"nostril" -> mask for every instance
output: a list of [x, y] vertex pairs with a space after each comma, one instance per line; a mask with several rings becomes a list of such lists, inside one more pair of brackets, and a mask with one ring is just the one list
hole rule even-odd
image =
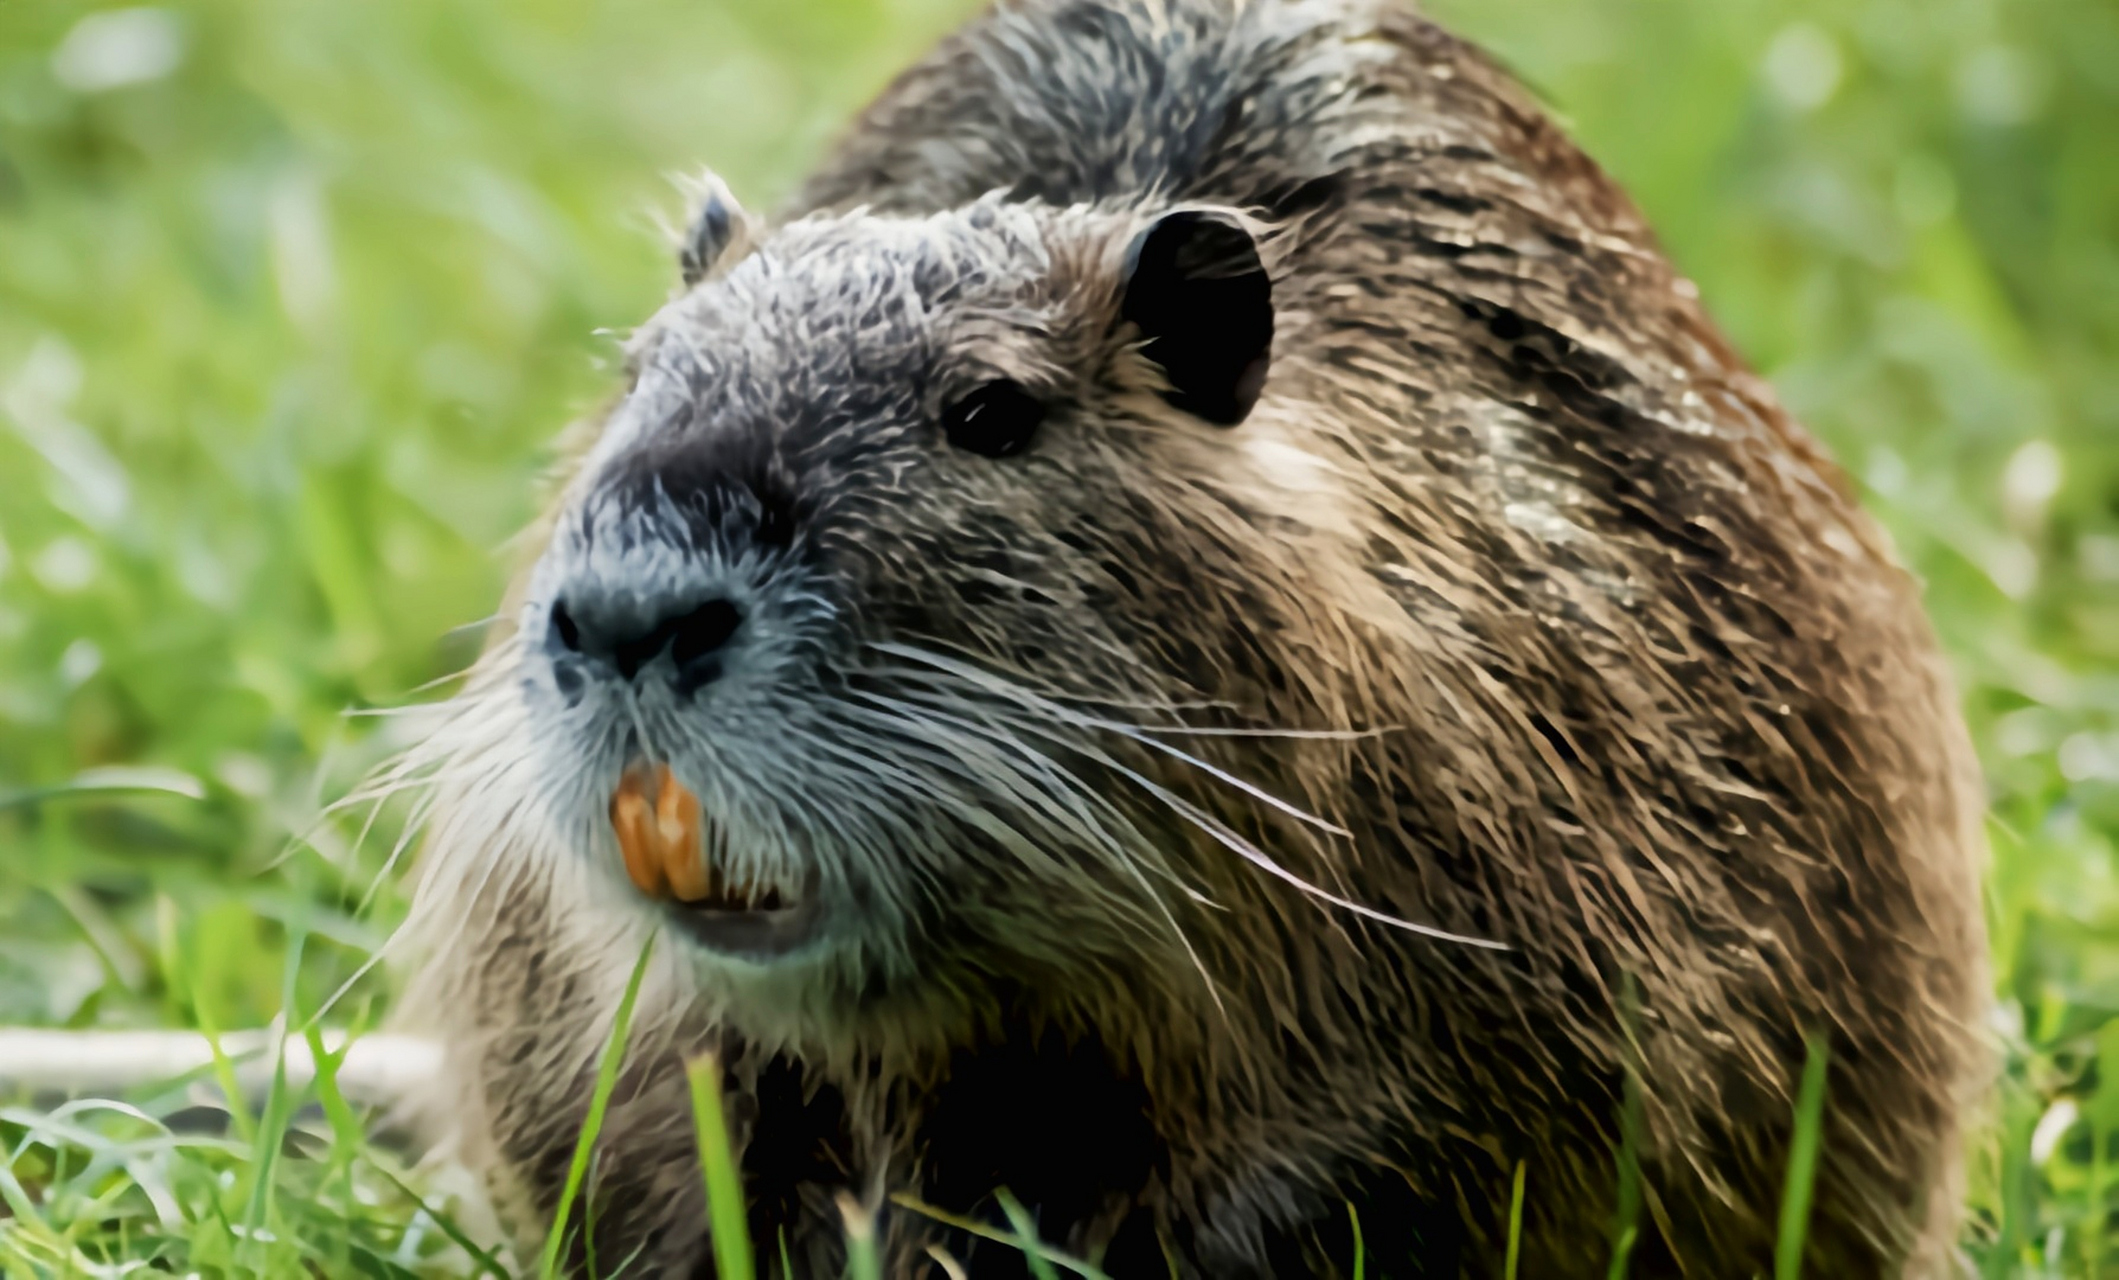
[[743, 620], [742, 612], [730, 600], [713, 598], [672, 621], [672, 658], [681, 670], [699, 659], [718, 651], [728, 642]]
[[561, 644], [568, 650], [577, 653], [581, 652], [581, 641], [579, 627], [563, 601], [555, 601], [551, 610], [550, 619], [552, 627]]
[[718, 678], [720, 667], [709, 658], [728, 644], [744, 619], [740, 607], [726, 598], [713, 598], [690, 607], [685, 612], [643, 616], [639, 607], [577, 600], [572, 608], [564, 599], [554, 600], [549, 615], [554, 648], [611, 665], [624, 680], [634, 680], [643, 668], [667, 651], [688, 689]]

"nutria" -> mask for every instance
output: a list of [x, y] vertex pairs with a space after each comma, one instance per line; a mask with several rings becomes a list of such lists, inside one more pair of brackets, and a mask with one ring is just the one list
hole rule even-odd
[[1952, 1255], [1962, 1114], [1982, 1072], [1981, 792], [1951, 688], [1910, 579], [1831, 463], [1721, 338], [1625, 197], [1491, 60], [1392, 0], [1004, 0], [895, 82], [770, 225], [710, 185], [682, 250], [684, 288], [628, 342], [628, 387], [575, 452], [492, 647], [420, 757], [437, 790], [408, 943], [421, 960], [401, 1017], [445, 1042], [453, 1087], [439, 1110], [528, 1241], [548, 1228], [625, 981], [651, 934], [657, 939], [569, 1255], [602, 1274], [712, 1274], [683, 1061], [717, 1052], [754, 1235], [769, 1274], [839, 1275], [845, 1196], [873, 1212], [889, 1275], [1023, 1275], [1022, 1257], [908, 1204], [1001, 1226], [1004, 1188], [1050, 1244], [1125, 1278], [1352, 1275], [1356, 1228], [1370, 1276], [1498, 1275], [1520, 1168], [1522, 1277], [1603, 1275], [1616, 1246], [1639, 1277], [1769, 1273], [1799, 1078], [1813, 1040], [1830, 1066], [1806, 1275], [1938, 1275]]

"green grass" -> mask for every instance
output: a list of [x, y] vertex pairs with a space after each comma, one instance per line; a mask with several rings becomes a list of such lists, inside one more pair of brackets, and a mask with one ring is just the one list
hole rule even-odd
[[[846, 1220], [848, 1256], [847, 1276], [852, 1280], [882, 1280], [882, 1265], [873, 1216], [848, 1201], [841, 1201]], [[750, 1274], [745, 1272], [736, 1272], [737, 1276]], [[786, 1269], [791, 1275], [791, 1266]]]
[[[653, 950], [654, 938], [651, 934], [629, 976], [598, 1063], [589, 1106], [571, 1158], [558, 1205], [540, 1257], [538, 1274], [548, 1280], [561, 1274], [561, 1257], [569, 1240], [572, 1215], [587, 1179], [597, 1138], [628, 1047], [632, 1015]], [[592, 1231], [583, 1230], [589, 1274], [597, 1273]]]
[[1504, 1280], [1517, 1280], [1520, 1263], [1522, 1226], [1527, 1169], [1527, 1163], [1519, 1159], [1516, 1165], [1512, 1183], [1503, 1273]]
[[[468, 661], [553, 435], [610, 388], [613, 331], [647, 315], [676, 275], [650, 225], [677, 205], [664, 174], [710, 161], [752, 205], [769, 206], [858, 102], [970, 6], [968, 0], [516, 0], [505, 6], [450, 0], [201, 0], [86, 30], [80, 0], [0, 2], [0, 1025], [300, 1028], [351, 979], [330, 1023], [372, 1027], [387, 997], [365, 963], [403, 909], [392, 888], [370, 895], [405, 815], [323, 812], [400, 741], [393, 721], [344, 712], [399, 704]], [[1991, 780], [1994, 856], [1988, 895], [2006, 1070], [1990, 1123], [1978, 1134], [1966, 1242], [1983, 1278], [2093, 1277], [2114, 1268], [2112, 1141], [2119, 1115], [2119, 575], [2119, 35], [2111, 0], [1430, 0], [1534, 81], [1642, 204], [1727, 330], [1838, 455], [1924, 582]], [[129, 1261], [216, 1275], [461, 1275], [498, 1266], [455, 1183], [402, 1168], [325, 1079], [282, 1082], [223, 1129], [174, 1125], [190, 1083], [58, 1112], [0, 1098], [0, 1278], [80, 1273]]]
[[1794, 1128], [1782, 1200], [1775, 1257], [1775, 1280], [1800, 1280], [1817, 1164], [1823, 1139], [1823, 1116], [1826, 1099], [1828, 1049], [1824, 1036], [1811, 1037], [1798, 1090]]
[[[1108, 1280], [1096, 1266], [1040, 1243], [1026, 1209], [1004, 1188], [999, 1188], [994, 1196], [1008, 1222], [1005, 1227], [936, 1208], [904, 1193], [893, 1194], [890, 1201], [899, 1208], [981, 1239], [1022, 1249], [1033, 1275], [1042, 1280], [1049, 1276], [1057, 1280], [1056, 1268], [1087, 1280]], [[862, 1233], [862, 1217], [847, 1200], [842, 1202], [855, 1229], [851, 1233], [857, 1241]]]
[[[722, 1276], [747, 1277], [756, 1275], [745, 1205], [728, 1131], [721, 1088], [721, 1065], [717, 1055], [706, 1054], [688, 1061], [686, 1069], [717, 1271]], [[873, 1253], [873, 1239], [869, 1239], [869, 1253]], [[783, 1260], [783, 1272], [791, 1270]]]

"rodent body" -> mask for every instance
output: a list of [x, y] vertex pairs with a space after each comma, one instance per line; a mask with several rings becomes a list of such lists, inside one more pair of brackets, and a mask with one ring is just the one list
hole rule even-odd
[[[429, 748], [440, 795], [409, 939], [422, 957], [402, 1018], [448, 1043], [447, 1123], [531, 1239], [550, 1221], [622, 984], [647, 935], [661, 929], [572, 1257], [657, 1275], [711, 1274], [682, 1060], [717, 1050], [766, 1274], [838, 1275], [842, 1192], [875, 1208], [890, 1275], [926, 1274], [936, 1244], [977, 1277], [1025, 1274], [1020, 1257], [888, 1199], [994, 1222], [1006, 1187], [1050, 1242], [1119, 1278], [1350, 1275], [1356, 1219], [1370, 1276], [1498, 1276], [1514, 1175], [1524, 1170], [1523, 1277], [1604, 1275], [1632, 1184], [1632, 1276], [1767, 1274], [1807, 1042], [1827, 1048], [1829, 1096], [1806, 1275], [1942, 1275], [1955, 1232], [1961, 1116], [1981, 1073], [1980, 785], [1912, 582], [1827, 461], [1719, 337], [1623, 195], [1483, 56], [1389, 0], [1038, 0], [989, 11], [885, 91], [773, 227], [738, 236], [716, 221], [685, 293], [632, 341], [632, 387], [573, 468], [514, 600], [519, 615]], [[702, 800], [723, 873], [819, 905], [780, 951], [781, 918], [708, 937], [625, 883], [602, 807], [622, 769], [661, 756]], [[640, 647], [624, 698], [579, 673], [591, 623], [679, 596], [691, 613], [644, 635], [683, 646], [709, 592], [725, 613], [696, 658]]]

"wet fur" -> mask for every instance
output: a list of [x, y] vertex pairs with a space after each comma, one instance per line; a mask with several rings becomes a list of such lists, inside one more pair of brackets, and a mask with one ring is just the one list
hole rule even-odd
[[[992, 1191], [1009, 1186], [1052, 1241], [1122, 1277], [1344, 1275], [1351, 1202], [1377, 1275], [1497, 1275], [1512, 1170], [1527, 1165], [1524, 1276], [1600, 1275], [1609, 1249], [1626, 1078], [1639, 1080], [1644, 1204], [1632, 1275], [1726, 1277], [1767, 1271], [1805, 1036], [1830, 1044], [1830, 1095], [1808, 1275], [1940, 1275], [1955, 1231], [1961, 1113], [1982, 1075], [1979, 782], [1915, 588], [1829, 463], [1718, 336], [1629, 203], [1488, 60], [1407, 10], [1378, 0], [1039, 2], [987, 14], [883, 94], [792, 204], [633, 339], [633, 392], [576, 464], [532, 550], [591, 536], [601, 512], [658, 503], [676, 541], [784, 613], [784, 664], [724, 695], [711, 741], [674, 713], [647, 726], [765, 876], [812, 857], [861, 923], [817, 958], [757, 970], [661, 941], [589, 1200], [600, 1272], [710, 1274], [680, 1060], [708, 1046], [722, 1052], [763, 1257], [786, 1235], [798, 1276], [838, 1274], [840, 1191], [877, 1205], [893, 1192], [997, 1222]], [[545, 1229], [624, 975], [660, 918], [629, 890], [600, 813], [628, 745], [554, 710], [527, 631], [502, 638], [407, 774], [430, 776], [436, 797], [408, 947], [420, 958], [401, 1018], [446, 1039], [456, 1086], [435, 1109], [530, 1240]], [[1184, 203], [1241, 209], [1264, 233], [1279, 330], [1263, 402], [1227, 432], [1173, 412], [1114, 324], [1123, 247], [1155, 214]], [[1058, 406], [1028, 456], [993, 461], [948, 451], [932, 422], [951, 389], [999, 372], [1040, 388]], [[1010, 1252], [883, 1204], [891, 1273], [919, 1275], [939, 1243], [981, 1277], [1023, 1273]], [[1388, 916], [1508, 948], [1445, 941], [1324, 902], [1293, 879]], [[534, 619], [541, 586], [529, 572], [512, 601]]]

